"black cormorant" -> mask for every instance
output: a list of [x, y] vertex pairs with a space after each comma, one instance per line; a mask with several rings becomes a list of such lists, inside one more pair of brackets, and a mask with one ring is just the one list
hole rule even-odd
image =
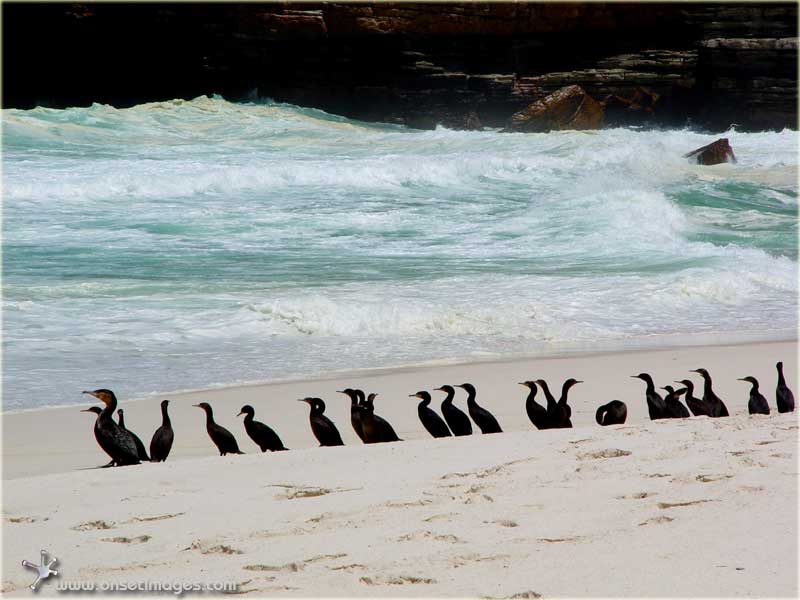
[[627, 415], [627, 407], [624, 402], [617, 400], [613, 400], [608, 403], [600, 406], [596, 412], [596, 420], [599, 425], [605, 426], [625, 423]]
[[124, 409], [117, 409], [118, 419], [118, 423], [119, 427], [131, 435], [137, 448], [137, 453], [140, 461], [150, 461], [150, 457], [148, 455], [144, 445], [138, 436], [133, 432], [126, 428], [124, 421]]
[[727, 407], [721, 399], [713, 392], [712, 385], [712, 381], [711, 377], [706, 369], [700, 368], [701, 369], [691, 370], [700, 374], [704, 380], [704, 394], [703, 399], [709, 409], [709, 413], [711, 417], [728, 417], [729, 415]]
[[651, 376], [646, 373], [641, 373], [630, 377], [642, 379], [646, 384], [646, 399], [648, 406], [649, 415], [652, 420], [667, 418], [669, 418], [666, 412], [666, 406], [662, 397], [657, 393]]
[[347, 388], [337, 392], [346, 395], [350, 398], [351, 403], [350, 408], [351, 424], [355, 432], [361, 441], [365, 442], [362, 423], [361, 422], [361, 410], [358, 391], [350, 388]]
[[559, 424], [555, 427], [562, 428], [572, 428], [573, 426], [571, 422], [571, 408], [568, 404], [568, 391], [575, 385], [584, 382], [570, 378], [565, 381], [562, 387], [562, 392], [558, 403], [559, 417]]
[[374, 393], [370, 393], [362, 406], [361, 422], [365, 438], [365, 443], [376, 443], [402, 441], [397, 435], [395, 431], [389, 422], [374, 413], [374, 400], [378, 394]]
[[550, 428], [550, 421], [545, 407], [536, 402], [535, 397], [537, 393], [537, 384], [533, 381], [525, 381], [518, 384], [530, 389], [526, 401], [525, 408], [530, 421], [537, 429], [541, 430]]
[[738, 379], [738, 380], [751, 383], [751, 388], [749, 396], [748, 408], [749, 414], [759, 414], [770, 415], [770, 408], [766, 399], [759, 391], [759, 382], [751, 376]]
[[99, 389], [92, 391], [84, 391], [83, 393], [96, 397], [103, 402], [105, 406], [98, 415], [95, 425], [95, 436], [102, 449], [109, 455], [117, 466], [131, 465], [140, 463], [139, 455], [133, 438], [130, 433], [120, 427], [114, 422], [112, 417], [117, 407], [117, 399], [113, 392], [107, 389]]
[[332, 421], [324, 415], [325, 405], [323, 399], [307, 397], [297, 401], [309, 403], [310, 409], [309, 419], [312, 431], [319, 442], [321, 446], [343, 446], [344, 444], [338, 430]]
[[783, 370], [783, 363], [779, 361], [776, 365], [778, 373], [778, 381], [776, 389], [776, 402], [779, 413], [793, 412], [795, 408], [795, 403], [793, 393], [788, 387], [785, 380]]
[[275, 431], [264, 423], [254, 420], [254, 408], [249, 405], [245, 405], [241, 409], [237, 416], [245, 414], [244, 423], [245, 429], [248, 435], [263, 452], [270, 451], [281, 451], [288, 450], [283, 444], [281, 440]]
[[468, 395], [467, 405], [469, 414], [474, 422], [481, 430], [483, 434], [500, 433], [502, 430], [495, 417], [487, 410], [478, 405], [476, 401], [476, 389], [472, 384], [467, 383], [454, 386], [465, 390]]
[[150, 453], [151, 461], [156, 462], [161, 462], [166, 461], [171, 449], [174, 439], [174, 434], [168, 412], [168, 400], [163, 400], [161, 404], [162, 424], [153, 434], [150, 444]]
[[671, 386], [667, 385], [660, 388], [667, 391], [667, 395], [664, 399], [666, 410], [666, 414], [668, 418], [690, 418], [690, 411], [680, 402], [679, 397], [687, 391], [686, 387], [676, 390]]
[[683, 384], [686, 388], [685, 399], [686, 404], [694, 416], [711, 416], [708, 405], [701, 399], [694, 397], [694, 383], [690, 380], [686, 379], [684, 380], [677, 380], [674, 382]]
[[245, 454], [239, 450], [238, 445], [233, 435], [230, 431], [216, 423], [213, 418], [213, 411], [211, 406], [207, 402], [203, 402], [193, 406], [198, 407], [204, 410], [206, 414], [206, 427], [208, 434], [212, 441], [217, 447], [222, 457], [228, 454]]
[[469, 417], [452, 403], [455, 393], [454, 387], [447, 385], [443, 385], [435, 390], [445, 392], [447, 395], [441, 404], [442, 415], [454, 436], [463, 436], [472, 434], [472, 426]]
[[431, 400], [430, 394], [426, 391], [420, 391], [415, 394], [409, 396], [421, 399], [418, 405], [418, 415], [421, 422], [425, 428], [434, 438], [449, 437], [452, 435], [447, 425], [443, 419], [429, 407]]

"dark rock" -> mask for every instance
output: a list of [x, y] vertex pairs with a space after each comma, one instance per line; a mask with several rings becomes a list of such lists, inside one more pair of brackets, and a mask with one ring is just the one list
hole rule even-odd
[[[243, 99], [256, 87], [262, 96], [364, 120], [472, 129], [478, 121], [465, 118], [472, 110], [483, 127], [503, 127], [513, 114], [566, 86], [579, 85], [592, 98], [614, 97], [606, 111], [606, 123], [699, 127], [723, 132], [735, 123], [739, 130], [797, 128], [797, 3], [593, 3], [519, 2], [419, 3], [411, 2], [333, 3], [34, 3], [10, 2], [3, 5], [3, 107], [77, 106], [100, 102], [122, 107], [144, 102], [219, 93], [231, 100]], [[640, 87], [659, 97], [651, 106], [646, 99], [630, 103]]]
[[732, 149], [727, 138], [721, 138], [710, 144], [697, 149], [684, 155], [684, 158], [694, 159], [699, 165], [714, 165], [729, 162], [736, 163], [736, 159]]
[[616, 95], [609, 95], [603, 101], [605, 116], [604, 125], [609, 126], [641, 126], [653, 120], [656, 106], [659, 100], [660, 95], [646, 88], [637, 87], [634, 91], [632, 96], [626, 98]]
[[603, 106], [593, 99], [579, 86], [573, 85], [561, 89], [531, 104], [523, 110], [516, 113], [509, 120], [507, 130], [518, 132], [547, 132], [553, 130], [575, 130], [598, 129], [603, 125]]

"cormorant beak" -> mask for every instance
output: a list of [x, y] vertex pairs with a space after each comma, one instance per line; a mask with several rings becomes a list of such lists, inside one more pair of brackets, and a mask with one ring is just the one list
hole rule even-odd
[[336, 393], [338, 393], [348, 395], [345, 391], [341, 390], [337, 390]]
[[237, 417], [243, 415], [241, 414], [246, 414], [242, 411], [241, 411], [236, 415]]
[[437, 387], [439, 388], [434, 388], [435, 391], [446, 391], [441, 387]]
[[83, 409], [79, 412], [94, 412], [90, 409]]
[[461, 384], [456, 384], [452, 387], [456, 387], [461, 388], [463, 389], [463, 385]]
[[301, 398], [303, 399], [297, 399], [297, 401], [305, 402], [309, 404], [311, 404], [311, 400], [306, 398]]
[[577, 380], [573, 383], [576, 384], [584, 383], [585, 382], [581, 380]]
[[418, 394], [411, 394], [413, 395], [409, 395], [409, 397], [418, 397]]
[[198, 404], [195, 405], [193, 405], [191, 406], [203, 408]]
[[641, 378], [637, 375], [633, 375], [635, 376], [629, 376], [632, 378]]
[[693, 369], [689, 371], [692, 372], [700, 373], [702, 372], [698, 369]]
[[527, 383], [523, 382], [517, 382], [519, 383], [517, 384], [525, 387], [529, 387]]
[[82, 394], [85, 394], [90, 395], [94, 397], [99, 397], [92, 391], [82, 391]]

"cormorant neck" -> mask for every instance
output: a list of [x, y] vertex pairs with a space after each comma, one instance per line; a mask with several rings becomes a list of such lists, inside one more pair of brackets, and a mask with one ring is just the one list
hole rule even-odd
[[751, 390], [751, 394], [759, 392], [759, 385], [758, 381], [753, 381], [755, 382], [751, 382], [752, 387]]
[[418, 406], [422, 406], [426, 407], [430, 405], [431, 399], [429, 398], [424, 398], [426, 399], [422, 399]]
[[168, 413], [167, 409], [167, 405], [163, 405], [161, 406], [162, 418], [162, 426], [171, 426], [171, 422]]
[[452, 402], [454, 398], [455, 391], [453, 390], [451, 391], [446, 391], [447, 396], [446, 397], [443, 401], [443, 403], [452, 403]]
[[254, 413], [252, 412], [245, 412], [244, 422], [249, 425], [254, 419]]
[[783, 372], [783, 367], [782, 363], [777, 366], [778, 376], [778, 384], [784, 386], [785, 386], [785, 380]]
[[206, 418], [207, 424], [214, 424], [213, 413], [212, 407], [208, 407], [204, 409], [206, 413]]
[[537, 392], [536, 388], [531, 388], [530, 387], [528, 396], [526, 402], [531, 402], [535, 399]]
[[119, 411], [118, 416], [118, 424], [120, 428], [125, 429], [124, 418], [123, 413]]

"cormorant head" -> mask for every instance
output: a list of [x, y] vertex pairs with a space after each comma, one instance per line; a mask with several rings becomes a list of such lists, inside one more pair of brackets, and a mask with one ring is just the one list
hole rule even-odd
[[526, 381], [522, 382], [519, 382], [519, 385], [529, 388], [532, 391], [536, 391], [537, 387], [536, 386], [536, 382], [534, 381]]
[[454, 387], [459, 387], [465, 390], [469, 395], [473, 395], [473, 397], [476, 393], [476, 389], [472, 384], [468, 383], [462, 383], [464, 384], [457, 385]]
[[698, 373], [705, 379], [709, 377], [709, 374], [707, 370], [702, 368], [698, 368], [700, 369], [694, 369], [690, 371]]
[[630, 376], [633, 378], [638, 378], [646, 382], [652, 382], [652, 379], [650, 375], [646, 373], [640, 373], [640, 374]]
[[418, 392], [409, 396], [410, 397], [414, 397], [418, 398], [422, 400], [430, 401], [432, 399], [431, 398], [430, 394], [426, 391], [418, 391]]
[[211, 411], [211, 407], [208, 403], [204, 402], [192, 406], [197, 407], [198, 407], [202, 409], [207, 412]]
[[694, 383], [687, 379], [683, 380], [677, 380], [674, 382], [682, 384], [687, 387], [685, 388], [693, 389]]
[[753, 377], [752, 376], [748, 376], [743, 378], [739, 378], [738, 380], [748, 382], [755, 386], [759, 385], [758, 381]]
[[535, 383], [540, 386], [543, 390], [547, 390], [548, 388], [546, 381], [545, 381], [542, 379], [539, 379], [535, 380]]
[[162, 408], [166, 408], [168, 406], [169, 402], [169, 400], [165, 400], [167, 399], [163, 400], [162, 401], [160, 404]]
[[89, 407], [91, 408], [81, 410], [81, 412], [85, 412], [92, 413], [98, 415], [102, 412], [102, 408], [95, 406]]
[[254, 409], [252, 406], [248, 405], [244, 405], [236, 416], [240, 416], [244, 414], [252, 416], [254, 415]]
[[780, 372], [782, 373], [783, 369], [783, 363], [784, 362], [780, 361], [776, 363], [776, 369]]
[[375, 399], [378, 395], [377, 393], [370, 393], [367, 398], [367, 403], [371, 405], [373, 404]]
[[666, 390], [670, 395], [674, 395], [675, 393], [675, 391], [673, 387], [668, 385], [660, 388], [661, 389]]
[[83, 391], [82, 393], [90, 395], [96, 397], [108, 406], [117, 401], [114, 394], [111, 390], [107, 389], [98, 389], [93, 391]]
[[437, 391], [442, 391], [449, 395], [454, 395], [455, 391], [453, 387], [449, 385], [443, 385], [434, 389]]
[[563, 387], [564, 389], [568, 389], [577, 384], [582, 383], [584, 382], [580, 380], [576, 380], [573, 378], [569, 378], [564, 382]]

